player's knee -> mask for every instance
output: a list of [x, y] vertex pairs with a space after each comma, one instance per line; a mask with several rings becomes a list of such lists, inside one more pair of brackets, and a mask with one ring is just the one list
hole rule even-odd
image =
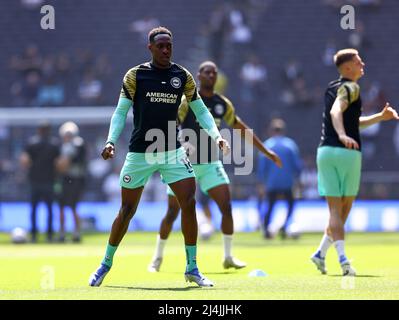
[[221, 210], [222, 215], [227, 216], [231, 216], [232, 214], [232, 207], [230, 202], [227, 202], [222, 204], [219, 206], [220, 212]]
[[129, 221], [133, 216], [135, 212], [135, 209], [133, 205], [129, 204], [122, 204], [122, 205], [120, 209], [119, 214], [124, 221]]
[[176, 219], [178, 215], [179, 211], [180, 208], [177, 206], [170, 206], [172, 207], [168, 207], [167, 213], [165, 218], [166, 222], [170, 224], [174, 222]]
[[181, 207], [183, 211], [185, 210], [194, 209], [196, 204], [195, 196], [194, 192], [193, 194], [190, 193], [180, 198], [179, 201]]

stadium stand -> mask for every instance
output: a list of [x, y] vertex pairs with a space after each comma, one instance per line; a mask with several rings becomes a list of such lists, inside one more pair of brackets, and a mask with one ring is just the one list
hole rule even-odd
[[[384, 0], [377, 6], [356, 5], [356, 17], [361, 29], [356, 32], [340, 29], [339, 23], [341, 16], [337, 7], [324, 1], [268, 0], [227, 1], [217, 4], [213, 0], [193, 1], [188, 8], [177, 0], [166, 1], [152, 1], [150, 6], [143, 0], [130, 1], [120, 0], [115, 3], [104, 0], [97, 0], [95, 6], [89, 0], [49, 1], [56, 9], [56, 30], [40, 30], [40, 15], [38, 7], [28, 7], [18, 0], [10, 2], [0, 13], [0, 73], [0, 109], [22, 107], [49, 107], [54, 108], [78, 106], [96, 107], [111, 106], [116, 103], [122, 77], [128, 68], [149, 58], [141, 33], [132, 31], [131, 24], [149, 15], [172, 30], [175, 38], [174, 61], [186, 66], [194, 73], [199, 62], [214, 57], [227, 78], [228, 87], [225, 93], [234, 103], [238, 113], [262, 138], [266, 138], [265, 128], [271, 117], [278, 115], [286, 119], [289, 135], [297, 141], [303, 155], [314, 155], [319, 141], [324, 86], [337, 76], [334, 67], [326, 65], [322, 58], [332, 50], [358, 43], [366, 64], [366, 78], [359, 83], [365, 89], [370, 88], [371, 101], [376, 87], [396, 108], [399, 96], [396, 85], [399, 70], [398, 65], [399, 45], [396, 41], [398, 8], [396, 0]], [[376, 134], [363, 138], [372, 143], [371, 150], [364, 160], [364, 171], [361, 198], [397, 197], [393, 187], [399, 184], [397, 170], [398, 154], [394, 152], [393, 138], [395, 125], [391, 123], [381, 127]], [[1, 179], [0, 200], [26, 200], [24, 177], [16, 161], [25, 141], [33, 132], [35, 126], [10, 126], [0, 119], [0, 146], [3, 152], [0, 161]], [[247, 58], [254, 55], [258, 58], [267, 71], [267, 79], [263, 90], [257, 91], [252, 102], [243, 99], [241, 69]], [[103, 124], [80, 126], [86, 141], [94, 141], [89, 150], [89, 158], [95, 167], [100, 146], [106, 134], [108, 124], [106, 119]], [[231, 176], [235, 199], [246, 199], [254, 194], [255, 176]], [[114, 168], [104, 168], [104, 176], [91, 176], [85, 200], [101, 200], [104, 196], [101, 190], [102, 181]], [[287, 78], [286, 68], [291, 62], [294, 74]], [[127, 141], [130, 132], [126, 131], [123, 140]]]

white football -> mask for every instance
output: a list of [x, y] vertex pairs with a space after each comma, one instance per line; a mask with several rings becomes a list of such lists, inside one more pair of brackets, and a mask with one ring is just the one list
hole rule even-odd
[[213, 226], [209, 223], [202, 223], [199, 227], [199, 231], [201, 239], [205, 240], [209, 240], [212, 235], [213, 235], [214, 231], [214, 230]]
[[15, 227], [11, 232], [11, 241], [16, 244], [25, 243], [27, 242], [28, 238], [27, 232], [22, 228], [18, 227]]

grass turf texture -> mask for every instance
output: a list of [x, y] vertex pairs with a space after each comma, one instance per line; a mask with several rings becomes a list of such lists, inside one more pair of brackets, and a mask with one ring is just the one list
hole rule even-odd
[[[222, 266], [222, 242], [220, 234], [216, 234], [207, 242], [199, 241], [198, 262], [200, 270], [216, 284], [214, 288], [202, 288], [184, 282], [185, 255], [182, 235], [174, 232], [167, 242], [163, 264], [159, 273], [148, 273], [147, 267], [154, 251], [156, 233], [134, 233], [127, 234], [115, 255], [113, 267], [100, 288], [92, 288], [88, 286], [89, 275], [97, 268], [103, 256], [108, 235], [104, 234], [85, 235], [82, 244], [28, 244], [16, 245], [9, 243], [9, 235], [0, 233], [0, 299], [156, 299], [208, 300], [217, 299], [251, 300], [266, 299], [399, 299], [399, 234], [389, 233], [351, 234], [347, 235], [347, 253], [357, 271], [359, 276], [355, 278], [342, 278], [335, 248], [331, 247], [327, 257], [328, 275], [321, 275], [308, 260], [319, 243], [322, 234], [305, 234], [298, 240], [263, 240], [258, 233], [235, 234], [233, 253], [240, 259], [247, 262], [248, 266], [241, 270], [224, 270]], [[267, 277], [249, 277], [248, 273], [255, 269], [262, 269], [267, 273]], [[54, 282], [54, 289], [50, 288]]]

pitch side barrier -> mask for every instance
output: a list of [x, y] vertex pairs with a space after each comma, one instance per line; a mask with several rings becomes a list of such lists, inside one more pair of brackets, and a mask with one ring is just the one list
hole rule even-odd
[[[399, 201], [356, 201], [349, 217], [346, 227], [347, 231], [370, 232], [392, 232], [399, 231]], [[288, 231], [293, 233], [300, 232], [323, 232], [328, 219], [328, 213], [325, 201], [297, 201]], [[119, 203], [82, 202], [78, 207], [83, 221], [83, 229], [87, 231], [93, 231], [108, 232], [119, 208]], [[136, 214], [129, 227], [129, 231], [158, 231], [160, 222], [166, 211], [166, 202], [141, 202]], [[0, 203], [0, 230], [7, 232], [16, 227], [20, 227], [30, 230], [30, 208], [28, 203]], [[251, 232], [259, 230], [259, 222], [262, 217], [259, 213], [256, 201], [233, 201], [233, 213], [236, 232]], [[285, 210], [285, 203], [277, 202], [272, 222], [270, 228], [277, 231], [284, 220]], [[43, 233], [46, 229], [47, 213], [43, 204], [40, 204], [38, 210], [38, 227]], [[215, 226], [220, 226], [221, 215], [213, 202], [211, 206]], [[58, 207], [54, 204], [54, 228], [58, 230]], [[66, 214], [67, 229], [72, 231], [73, 227], [72, 215]], [[203, 220], [202, 210], [198, 206], [198, 221], [200, 225]], [[177, 219], [174, 225], [174, 230], [180, 230], [180, 219]], [[261, 208], [261, 212], [265, 212], [266, 204]]]

